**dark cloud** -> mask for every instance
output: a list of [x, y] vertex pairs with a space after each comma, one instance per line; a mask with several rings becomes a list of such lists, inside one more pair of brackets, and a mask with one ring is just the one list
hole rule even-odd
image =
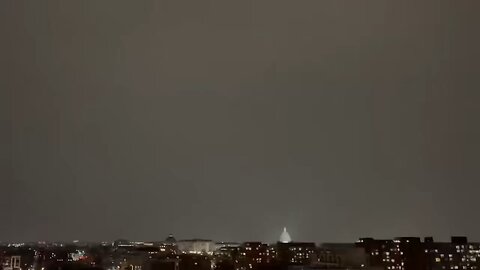
[[275, 240], [283, 226], [288, 226], [294, 239], [320, 241], [352, 241], [361, 236], [433, 235], [443, 239], [452, 234], [465, 234], [480, 240], [476, 212], [480, 157], [479, 96], [479, 4], [475, 1], [392, 2], [388, 1], [242, 1], [234, 3], [219, 1], [164, 1], [120, 2], [4, 1], [0, 4], [2, 68], [2, 140], [2, 218], [0, 234], [1, 240], [74, 239], [102, 240], [119, 238], [160, 239], [172, 231], [178, 238], [203, 237], [224, 240]]

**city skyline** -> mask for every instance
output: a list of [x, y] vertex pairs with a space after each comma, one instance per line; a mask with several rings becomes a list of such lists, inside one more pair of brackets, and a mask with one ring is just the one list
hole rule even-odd
[[238, 243], [259, 242], [268, 244], [298, 242], [298, 243], [311, 242], [320, 244], [325, 243], [358, 243], [359, 240], [364, 239], [376, 239], [378, 240], [387, 239], [408, 238], [431, 239], [436, 242], [448, 242], [453, 238], [464, 237], [470, 239], [474, 243], [480, 243], [480, 240], [476, 240], [462, 234], [452, 235], [447, 238], [438, 238], [431, 235], [425, 235], [421, 236], [415, 235], [400, 235], [389, 237], [380, 238], [367, 235], [363, 235], [349, 241], [342, 241], [338, 242], [332, 241], [317, 241], [310, 239], [296, 239], [291, 237], [285, 226], [277, 236], [277, 238], [269, 240], [253, 239], [234, 240], [216, 239], [201, 236], [189, 237], [183, 237], [174, 233], [169, 233], [162, 236], [153, 237], [142, 239], [131, 239], [124, 237], [118, 237], [114, 239], [89, 240], [76, 238], [59, 240], [57, 239], [42, 239], [40, 240], [36, 239], [25, 241], [2, 241], [0, 238], [0, 244], [11, 244], [18, 243], [22, 244], [31, 243], [61, 243], [65, 244], [88, 243], [113, 243], [117, 241], [125, 241], [133, 243], [142, 244], [161, 242], [166, 241], [160, 239], [166, 238], [168, 241], [169, 238], [176, 239], [175, 241], [209, 241], [220, 244], [233, 243]]
[[148, 270], [288, 270], [296, 269], [317, 270], [327, 269], [346, 270], [459, 270], [477, 270], [480, 266], [480, 243], [470, 241], [464, 236], [452, 236], [449, 241], [440, 242], [431, 237], [397, 237], [389, 239], [359, 238], [355, 243], [321, 243], [292, 241], [285, 227], [276, 243], [248, 242], [237, 243], [227, 242], [217, 242], [205, 239], [192, 239], [178, 240], [171, 234], [161, 241], [149, 242], [130, 241], [121, 239], [112, 242], [88, 243], [77, 241], [70, 243], [23, 243], [0, 245], [0, 267], [4, 270], [59, 270], [63, 269]]

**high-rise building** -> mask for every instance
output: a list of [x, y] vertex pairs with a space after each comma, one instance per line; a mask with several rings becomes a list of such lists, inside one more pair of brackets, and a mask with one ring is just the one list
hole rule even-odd
[[400, 237], [394, 239], [393, 243], [388, 251], [385, 251], [383, 256], [386, 267], [387, 270], [424, 270], [426, 267], [426, 259], [424, 253], [423, 244], [419, 238], [415, 237]]

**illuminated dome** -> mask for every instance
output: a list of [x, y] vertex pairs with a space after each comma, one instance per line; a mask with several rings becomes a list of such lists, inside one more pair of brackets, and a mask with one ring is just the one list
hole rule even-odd
[[280, 236], [279, 242], [284, 243], [290, 243], [292, 241], [290, 236], [288, 232], [287, 231], [286, 226], [283, 230], [283, 231]]
[[165, 243], [170, 244], [175, 244], [177, 242], [173, 235], [174, 234], [168, 234], [170, 235], [166, 238]]

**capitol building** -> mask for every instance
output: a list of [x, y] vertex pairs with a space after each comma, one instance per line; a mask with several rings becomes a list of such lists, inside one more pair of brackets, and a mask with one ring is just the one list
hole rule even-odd
[[280, 236], [279, 241], [281, 243], [288, 243], [292, 242], [290, 235], [287, 231], [287, 230], [285, 226]]

